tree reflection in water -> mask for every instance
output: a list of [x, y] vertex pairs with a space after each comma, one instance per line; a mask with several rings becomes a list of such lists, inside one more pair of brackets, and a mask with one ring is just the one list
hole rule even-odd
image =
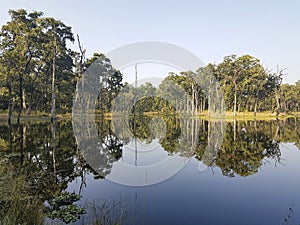
[[[71, 123], [63, 121], [56, 124], [44, 123], [26, 124], [19, 124], [8, 127], [4, 126], [0, 126], [1, 131], [0, 144], [1, 153], [0, 168], [0, 224], [43, 224], [46, 215], [68, 222], [75, 221], [83, 211], [81, 208], [74, 204], [74, 199], [60, 203], [59, 208], [51, 203], [56, 203], [54, 200], [61, 197], [63, 193], [65, 198], [73, 195], [64, 191], [67, 187], [68, 183], [78, 177], [83, 169], [79, 160], [72, 131]], [[55, 211], [58, 216], [53, 215]]]
[[[74, 220], [83, 212], [80, 206], [75, 203], [80, 193], [65, 193], [68, 183], [78, 177], [82, 179], [82, 187], [84, 187], [84, 177], [86, 173], [93, 173], [95, 178], [104, 178], [110, 173], [114, 163], [122, 158], [123, 146], [129, 143], [132, 137], [127, 133], [115, 133], [115, 129], [121, 132], [121, 129], [116, 129], [110, 120], [97, 120], [96, 127], [97, 137], [89, 136], [88, 143], [79, 143], [79, 145], [90, 148], [89, 154], [79, 151], [77, 147], [78, 142], [73, 135], [72, 125], [71, 121], [58, 121], [54, 130], [48, 122], [25, 123], [8, 127], [4, 125], [0, 125], [0, 224], [42, 224], [47, 216], [59, 219], [66, 222]], [[299, 119], [290, 119], [283, 121], [244, 121], [228, 122], [221, 126], [219, 122], [196, 119], [187, 119], [174, 116], [136, 116], [134, 132], [133, 131], [133, 121], [129, 122], [130, 129], [136, 138], [145, 143], [150, 143], [157, 137], [161, 146], [169, 155], [178, 154], [187, 158], [193, 157], [210, 167], [216, 167], [221, 169], [223, 175], [230, 177], [241, 176], [247, 176], [257, 173], [259, 168], [270, 159], [275, 159], [275, 162], [280, 163], [281, 159], [280, 143], [293, 142], [299, 149], [300, 143]], [[223, 129], [224, 137], [217, 137], [215, 130]], [[98, 142], [96, 146], [89, 145], [92, 138], [97, 138]], [[82, 134], [87, 136], [91, 134], [88, 129]], [[152, 123], [157, 123], [159, 129], [155, 130]], [[165, 135], [160, 135], [159, 130], [165, 130]]]

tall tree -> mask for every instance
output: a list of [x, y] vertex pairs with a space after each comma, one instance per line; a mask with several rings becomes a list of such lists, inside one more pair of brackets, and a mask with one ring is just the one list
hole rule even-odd
[[[53, 18], [44, 18], [41, 22], [44, 29], [45, 39], [45, 45], [44, 47], [50, 50], [48, 57], [46, 59], [49, 63], [50, 61], [52, 66], [51, 73], [52, 71], [51, 82], [51, 118], [52, 120], [56, 118], [56, 82], [57, 76], [56, 71], [58, 70], [58, 66], [70, 67], [70, 63], [73, 64], [72, 60], [69, 54], [69, 51], [66, 45], [67, 40], [74, 41], [74, 37], [72, 32], [71, 27], [67, 26], [62, 22]], [[61, 64], [59, 66], [59, 60]]]
[[[74, 53], [65, 45], [68, 40], [73, 41], [74, 39], [71, 29], [62, 22], [53, 18], [45, 18], [41, 12], [35, 12], [29, 13], [25, 10], [10, 10], [9, 12], [11, 19], [7, 24], [2, 27], [0, 34], [1, 41], [0, 46], [0, 54], [1, 68], [0, 73], [2, 84], [7, 91], [8, 95], [9, 123], [11, 120], [13, 108], [17, 99], [18, 113], [18, 121], [20, 121], [22, 111], [28, 107], [29, 112], [34, 104], [37, 110], [43, 101], [43, 111], [49, 107], [47, 100], [50, 92], [52, 96], [51, 105], [52, 118], [55, 118], [56, 93], [65, 98], [62, 102], [70, 102], [75, 86], [75, 82], [73, 70], [73, 61]], [[60, 89], [56, 90], [58, 84], [62, 86]], [[29, 96], [29, 103], [25, 100]], [[69, 108], [71, 104], [67, 104]]]
[[[86, 71], [92, 64], [96, 69], [97, 67], [101, 68], [105, 68], [105, 70], [101, 73], [103, 74], [95, 74], [95, 76], [101, 76], [99, 77], [100, 85], [100, 93], [98, 98], [97, 107], [99, 107], [101, 113], [107, 112], [111, 111], [111, 104], [112, 102], [116, 97], [123, 86], [123, 85], [122, 81], [123, 77], [120, 71], [115, 69], [111, 64], [110, 59], [107, 58], [104, 54], [100, 53], [94, 53], [93, 57], [89, 58], [84, 64], [85, 66], [82, 71]], [[96, 72], [100, 72], [100, 69], [99, 71]]]
[[253, 111], [254, 111], [254, 116], [256, 116], [258, 108], [258, 103], [267, 97], [272, 90], [270, 83], [268, 81], [269, 75], [261, 64], [259, 59], [249, 55], [244, 55], [239, 58], [242, 64], [244, 73], [245, 73], [245, 79], [241, 82], [241, 86], [243, 91], [241, 95], [247, 98], [249, 106], [245, 105], [246, 109], [249, 108]]
[[[233, 114], [235, 118], [237, 114], [237, 107], [238, 95], [241, 91], [239, 83], [244, 80], [245, 74], [243, 70], [243, 59], [239, 58], [238, 59], [236, 55], [225, 56], [223, 62], [220, 63], [217, 67], [218, 74], [225, 83], [223, 84], [229, 85], [232, 87], [233, 93]], [[227, 92], [227, 94], [231, 94], [229, 93]]]
[[[22, 9], [18, 10], [10, 10], [9, 13], [12, 19], [7, 24], [2, 27], [0, 35], [1, 41], [0, 50], [2, 67], [2, 71], [6, 77], [6, 86], [8, 90], [9, 94], [9, 117], [8, 121], [11, 122], [12, 109], [14, 94], [17, 94], [17, 97], [19, 100], [18, 121], [19, 123], [22, 110], [26, 108], [26, 104], [25, 99], [26, 94], [24, 91], [24, 79], [29, 75], [30, 71], [30, 64], [34, 56], [34, 52], [36, 40], [36, 32], [40, 29], [37, 25], [38, 18], [42, 16], [42, 12], [27, 13], [25, 10]], [[19, 82], [16, 86], [15, 81]]]
[[282, 69], [277, 68], [277, 71], [271, 74], [270, 75], [270, 85], [271, 83], [273, 90], [274, 88], [274, 93], [276, 101], [276, 117], [278, 117], [281, 111], [281, 93], [280, 95], [281, 86], [284, 74], [284, 70]]
[[268, 73], [260, 62], [260, 60], [250, 55], [245, 55], [238, 57], [234, 55], [226, 56], [222, 62], [216, 66], [216, 73], [217, 77], [221, 84], [225, 97], [225, 101], [227, 102], [227, 106], [233, 108], [233, 115], [236, 117], [237, 111], [241, 110], [248, 111], [248, 110], [253, 111], [255, 117], [258, 110], [259, 103], [268, 97], [276, 88], [280, 87], [280, 83], [276, 84], [274, 77]]

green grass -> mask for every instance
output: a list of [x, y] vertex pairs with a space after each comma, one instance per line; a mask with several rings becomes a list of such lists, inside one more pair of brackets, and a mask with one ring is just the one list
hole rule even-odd
[[[281, 119], [285, 119], [293, 117], [299, 117], [300, 115], [300, 113], [299, 112], [295, 113], [280, 113], [278, 117], [277, 118], [276, 113], [272, 112], [257, 112], [256, 116], [254, 116], [254, 112], [240, 112], [238, 113], [237, 114], [236, 119], [241, 120], [255, 120], [253, 119], [260, 120], [272, 120]], [[226, 112], [225, 116], [226, 120], [234, 120], [233, 112]]]
[[[300, 112], [280, 113], [278, 117], [276, 117], [276, 113], [270, 111], [266, 112], [257, 112], [256, 117], [254, 116], [254, 112], [238, 112], [236, 118], [233, 116], [233, 112], [228, 112], [230, 111], [225, 112], [224, 117], [219, 117], [207, 116], [207, 110], [194, 116], [195, 117], [207, 120], [224, 119], [227, 121], [231, 121], [235, 119], [240, 120], [268, 120], [285, 119], [289, 118], [300, 117]], [[51, 114], [49, 113], [41, 112], [37, 111], [33, 111], [30, 115], [26, 114], [27, 113], [22, 114], [21, 119], [23, 121], [46, 121], [51, 119]], [[164, 115], [180, 115], [180, 113], [174, 114], [169, 114], [165, 112], [161, 113], [155, 112], [147, 112], [143, 115], [153, 116]], [[63, 114], [57, 114], [57, 119], [72, 119], [72, 113], [65, 113]], [[2, 111], [0, 114], [0, 122], [5, 122], [8, 118], [8, 113]], [[112, 119], [112, 113], [105, 113], [104, 116], [105, 119]], [[17, 113], [14, 112], [12, 117], [12, 121], [14, 124], [17, 120]], [[95, 115], [98, 119], [97, 115], [102, 115], [99, 113]]]
[[[26, 113], [23, 113], [21, 116], [21, 121], [38, 121], [36, 122], [43, 121], [47, 121], [51, 120], [51, 115], [50, 113], [35, 111], [33, 111], [30, 115]], [[0, 115], [0, 123], [6, 123], [8, 119], [8, 113], [6, 112], [1, 112]], [[72, 114], [70, 113], [66, 113], [64, 114], [57, 114], [57, 119], [70, 119], [72, 118]], [[17, 113], [14, 112], [12, 116], [12, 123], [16, 123], [17, 121], [17, 117], [18, 117]]]

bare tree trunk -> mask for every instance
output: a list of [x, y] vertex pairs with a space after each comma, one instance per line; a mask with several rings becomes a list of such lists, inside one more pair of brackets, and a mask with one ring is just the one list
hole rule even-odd
[[278, 66], [277, 68], [277, 72], [274, 74], [275, 80], [275, 97], [277, 106], [276, 111], [276, 117], [278, 117], [280, 113], [281, 110], [280, 99], [281, 98], [280, 93], [282, 81], [282, 76], [284, 75], [283, 71], [285, 70], [279, 70]]
[[85, 53], [86, 51], [81, 44], [80, 39], [78, 34], [77, 33], [78, 48], [79, 46], [80, 54], [80, 59], [78, 67], [78, 71], [80, 76], [84, 75], [83, 74], [83, 72], [85, 57]]

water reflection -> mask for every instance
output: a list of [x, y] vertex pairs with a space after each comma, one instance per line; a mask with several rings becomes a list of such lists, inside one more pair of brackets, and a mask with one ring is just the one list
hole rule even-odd
[[[73, 119], [73, 127], [75, 132], [76, 142], [79, 148], [83, 153], [87, 163], [92, 167], [99, 177], [105, 177], [117, 183], [134, 186], [140, 186], [158, 183], [167, 179], [176, 174], [188, 161], [195, 153], [199, 145], [199, 141], [205, 140], [205, 144], [200, 158], [206, 167], [210, 166], [216, 158], [222, 143], [225, 129], [223, 121], [207, 121], [207, 127], [204, 121], [183, 116], [178, 117], [175, 115], [171, 116], [157, 115], [147, 116], [143, 115], [135, 115], [128, 117], [124, 116], [120, 116], [111, 120], [100, 120], [95, 124], [92, 119], [83, 120]], [[163, 158], [155, 160], [160, 154]], [[151, 160], [153, 164], [148, 164]], [[145, 165], [145, 161], [149, 162]]]
[[[46, 122], [30, 123], [8, 126], [1, 124], [0, 130], [0, 224], [42, 224], [46, 216], [59, 219], [66, 222], [68, 217], [75, 220], [83, 212], [79, 204], [75, 204], [85, 184], [85, 174], [92, 173], [96, 179], [108, 177], [119, 163], [135, 164], [137, 158], [139, 165], [148, 165], [167, 158], [175, 156], [187, 159], [192, 158], [198, 160], [199, 164], [212, 168], [219, 168], [224, 176], [231, 177], [241, 176], [246, 177], [258, 173], [260, 167], [272, 159], [278, 164], [282, 162], [280, 143], [292, 143], [299, 148], [300, 142], [299, 119], [290, 119], [283, 121], [238, 121], [227, 122], [224, 126], [216, 121], [211, 121], [179, 118], [175, 116], [142, 116], [129, 123], [129, 130], [117, 129], [118, 122], [114, 124], [109, 120], [100, 120], [95, 124], [97, 137], [90, 136], [93, 132], [88, 129], [82, 134], [90, 138], [97, 138], [97, 146], [92, 146], [88, 143], [82, 143], [74, 138], [71, 121], [60, 121], [55, 124]], [[76, 178], [81, 181], [81, 187], [76, 194], [66, 192], [68, 185]], [[89, 154], [79, 151], [76, 143], [90, 148]], [[151, 160], [144, 156], [150, 147], [153, 151]], [[222, 140], [217, 135], [224, 132]], [[147, 146], [147, 150], [141, 148]]]
[[[127, 158], [127, 162], [137, 166], [137, 161], [148, 161], [152, 158], [161, 154], [163, 160], [166, 156], [159, 151], [155, 154], [143, 154], [156, 148], [161, 149], [169, 156], [177, 155], [186, 159], [194, 157], [201, 162], [202, 168], [212, 167], [216, 167], [220, 168], [224, 176], [234, 177], [235, 175], [246, 176], [256, 173], [261, 165], [270, 158], [275, 159], [279, 164], [281, 154], [279, 146], [279, 142], [292, 142], [299, 147], [299, 133], [297, 129], [298, 119], [290, 119], [286, 121], [237, 121], [227, 122], [226, 126], [219, 121], [212, 121], [193, 119], [184, 119], [173, 116], [162, 116], [159, 118], [151, 116], [140, 116], [135, 118], [135, 121], [129, 120], [129, 129], [123, 129], [119, 127], [113, 129], [112, 126], [122, 125], [122, 121], [115, 120], [113, 125], [110, 120], [99, 121], [98, 127], [98, 131], [102, 144], [102, 150], [99, 158], [113, 159], [109, 162], [97, 160], [99, 169], [106, 165], [106, 173], [100, 175], [104, 177], [108, 174], [112, 167], [113, 163], [123, 158]], [[120, 154], [112, 154], [111, 150], [106, 151], [102, 143], [109, 143], [112, 145], [104, 144], [109, 149], [113, 148]], [[122, 153], [122, 147], [131, 151], [126, 151]], [[148, 165], [142, 162], [138, 165]], [[128, 159], [130, 154], [132, 160]], [[153, 122], [158, 124], [153, 126]], [[135, 161], [133, 164], [133, 157]]]
[[276, 135], [276, 131], [278, 128], [278, 123], [270, 122], [268, 123], [260, 121], [249, 121], [245, 122], [237, 122], [235, 129], [234, 127], [234, 123], [228, 123], [225, 137], [222, 145], [221, 152], [220, 150], [214, 164], [221, 168], [223, 175], [232, 177], [237, 174], [241, 176], [246, 176], [257, 173], [259, 167], [263, 164], [263, 160], [269, 158], [275, 158], [279, 163], [281, 154], [279, 146], [280, 139]]
[[[42, 224], [46, 215], [55, 218], [61, 219], [67, 222], [76, 220], [82, 210], [72, 203], [79, 199], [76, 195], [64, 191], [72, 180], [76, 177], [80, 176], [83, 169], [79, 159], [80, 154], [77, 152], [70, 122], [61, 122], [57, 124], [52, 124], [46, 123], [26, 124], [19, 124], [8, 127], [4, 125], [0, 126], [0, 152], [1, 156], [0, 165], [0, 220], [1, 224]], [[57, 198], [61, 201], [56, 200]]]

